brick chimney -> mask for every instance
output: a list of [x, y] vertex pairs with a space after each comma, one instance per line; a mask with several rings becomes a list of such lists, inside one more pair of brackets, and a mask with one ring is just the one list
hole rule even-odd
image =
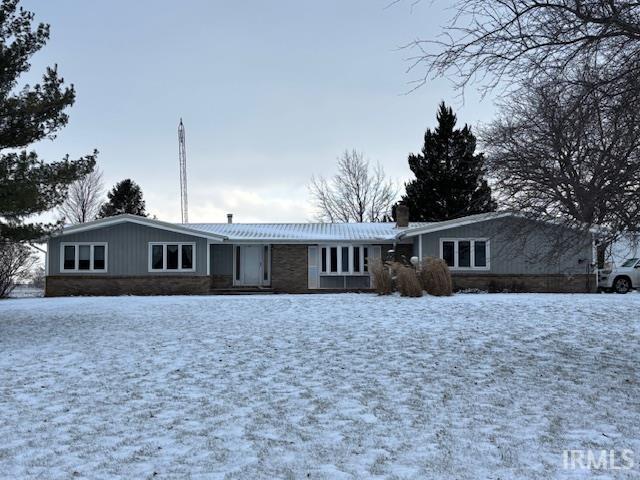
[[232, 224], [233, 222], [233, 215], [234, 214], [231, 213], [227, 214], [227, 222], [228, 224]]
[[399, 228], [408, 227], [409, 223], [409, 209], [406, 205], [398, 204], [396, 207], [396, 227]]

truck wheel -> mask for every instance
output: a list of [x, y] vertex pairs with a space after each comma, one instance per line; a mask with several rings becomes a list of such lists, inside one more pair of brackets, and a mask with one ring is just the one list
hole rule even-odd
[[620, 294], [624, 294], [628, 293], [631, 289], [631, 283], [628, 277], [621, 276], [616, 278], [613, 283], [613, 291]]

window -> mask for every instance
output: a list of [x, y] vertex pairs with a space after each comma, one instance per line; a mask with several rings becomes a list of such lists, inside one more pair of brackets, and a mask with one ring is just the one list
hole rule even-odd
[[458, 241], [458, 267], [471, 267], [471, 252], [470, 248], [471, 242], [469, 241]]
[[341, 272], [346, 273], [348, 273], [350, 269], [349, 266], [349, 254], [350, 248], [348, 247], [341, 247]]
[[166, 269], [171, 270], [177, 270], [179, 267], [179, 245], [166, 245]]
[[487, 258], [486, 253], [487, 249], [487, 245], [486, 241], [479, 240], [474, 242], [474, 267], [487, 267]]
[[106, 260], [105, 249], [106, 247], [103, 245], [96, 245], [92, 248], [94, 248], [94, 257], [93, 261], [95, 270], [105, 270], [105, 258]]
[[193, 245], [187, 244], [181, 245], [182, 255], [182, 268], [187, 269], [193, 269]]
[[75, 256], [76, 246], [64, 246], [64, 259], [63, 270], [75, 270]]
[[372, 248], [376, 248], [380, 251], [379, 247], [371, 247], [359, 245], [339, 245], [337, 246], [325, 246], [319, 248], [320, 256], [320, 273], [323, 275], [360, 275], [368, 273], [368, 265], [367, 261], [369, 253]]
[[270, 258], [269, 253], [270, 255], [270, 249], [268, 245], [264, 245], [263, 250], [263, 278], [264, 282], [269, 281], [269, 274]]
[[107, 260], [107, 243], [61, 243], [61, 272], [106, 272]]
[[353, 272], [360, 272], [360, 247], [358, 246], [354, 246], [353, 249]]
[[338, 271], [338, 264], [337, 247], [330, 247], [330, 272], [333, 273], [337, 273]]
[[154, 242], [149, 244], [149, 271], [195, 271], [195, 243], [166, 243]]
[[448, 266], [453, 267], [455, 266], [454, 254], [455, 248], [455, 242], [451, 241], [444, 241], [442, 244], [442, 253], [441, 257], [444, 259]]
[[489, 240], [485, 239], [440, 239], [440, 257], [444, 259], [451, 269], [489, 270]]
[[241, 273], [241, 248], [240, 246], [236, 246], [235, 265], [235, 273], [236, 281], [240, 281]]

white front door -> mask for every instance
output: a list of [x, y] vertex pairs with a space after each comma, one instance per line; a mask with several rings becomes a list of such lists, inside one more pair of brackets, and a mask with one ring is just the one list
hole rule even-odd
[[260, 245], [247, 245], [240, 248], [241, 254], [241, 268], [242, 272], [241, 279], [243, 285], [258, 286], [262, 284], [263, 268], [263, 247]]

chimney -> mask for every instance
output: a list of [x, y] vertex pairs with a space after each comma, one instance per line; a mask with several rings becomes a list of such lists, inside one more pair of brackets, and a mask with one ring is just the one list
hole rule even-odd
[[228, 215], [227, 213], [227, 222], [228, 224], [232, 224], [233, 222], [233, 214], [229, 213]]
[[396, 219], [396, 227], [399, 228], [408, 227], [409, 221], [409, 209], [406, 205], [398, 204], [396, 207], [396, 213], [395, 211]]

